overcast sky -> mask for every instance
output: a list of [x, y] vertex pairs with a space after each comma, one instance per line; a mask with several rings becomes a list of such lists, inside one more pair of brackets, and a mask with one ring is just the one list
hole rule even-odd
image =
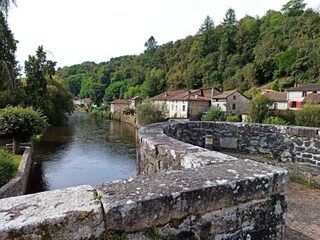
[[[58, 62], [58, 66], [70, 65], [89, 61], [102, 62], [118, 56], [141, 53], [144, 49], [144, 43], [152, 34], [159, 44], [177, 40], [196, 33], [208, 14], [212, 17], [217, 26], [222, 20], [228, 7], [234, 8], [238, 19], [247, 14], [253, 16], [263, 16], [268, 9], [278, 10], [289, 0], [90, 0], [17, 0], [17, 8], [13, 6], [9, 12], [9, 25], [19, 43], [17, 53], [17, 59], [23, 65], [29, 54], [34, 54], [37, 46], [43, 45], [45, 50], [51, 53], [48, 57]], [[319, 0], [305, 0], [309, 7], [319, 8]]]

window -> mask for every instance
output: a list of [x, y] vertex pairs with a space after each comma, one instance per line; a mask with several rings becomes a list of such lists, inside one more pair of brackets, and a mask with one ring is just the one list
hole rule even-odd
[[236, 104], [232, 104], [232, 110], [235, 110], [236, 108]]
[[292, 101], [291, 103], [290, 101], [290, 107], [292, 108], [296, 108], [297, 104], [297, 102], [296, 101]]
[[233, 99], [234, 100], [236, 100], [236, 96], [234, 94]]
[[317, 93], [317, 91], [313, 91], [313, 93]]
[[172, 112], [174, 110], [174, 106], [172, 102], [171, 108]]
[[308, 92], [304, 91], [303, 90], [302, 97], [306, 97], [307, 93]]
[[182, 107], [182, 111], [185, 112], [186, 110], [186, 106], [184, 104]]

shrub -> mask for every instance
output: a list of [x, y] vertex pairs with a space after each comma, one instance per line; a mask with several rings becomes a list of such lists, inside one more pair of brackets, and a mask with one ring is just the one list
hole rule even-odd
[[209, 111], [200, 119], [203, 121], [224, 121], [226, 120], [226, 116], [224, 112], [222, 111], [220, 107], [211, 107]]
[[48, 125], [47, 122], [47, 118], [37, 111], [34, 111], [32, 107], [24, 108], [20, 106], [14, 107], [9, 106], [9, 107], [0, 110], [0, 135], [13, 136], [13, 152], [15, 153], [17, 149], [18, 145], [17, 143], [22, 140], [28, 139], [34, 135], [42, 133]]
[[287, 125], [287, 122], [283, 119], [279, 117], [275, 117], [271, 116], [272, 117], [268, 117], [263, 120], [263, 123], [266, 124], [281, 125]]
[[150, 100], [145, 100], [144, 102], [137, 107], [137, 119], [139, 124], [143, 126], [152, 123], [165, 121], [165, 117], [163, 107], [160, 106], [152, 103]]
[[229, 115], [226, 119], [227, 122], [241, 122], [240, 116], [236, 115]]
[[320, 127], [320, 105], [316, 104], [305, 104], [301, 109], [297, 111], [296, 116], [296, 121], [297, 125], [313, 127]]
[[267, 98], [263, 95], [257, 95], [252, 101], [250, 105], [249, 114], [250, 117], [253, 123], [260, 123], [266, 118], [269, 116], [269, 106], [270, 102], [268, 98]]
[[13, 155], [2, 149], [0, 149], [0, 187], [7, 183], [14, 175], [17, 170], [17, 167], [14, 161], [14, 159]]
[[297, 124], [295, 122], [295, 115], [296, 111], [291, 110], [287, 109], [288, 110], [272, 110], [270, 113], [270, 115], [275, 117], [279, 117], [285, 121], [288, 125], [293, 125]]

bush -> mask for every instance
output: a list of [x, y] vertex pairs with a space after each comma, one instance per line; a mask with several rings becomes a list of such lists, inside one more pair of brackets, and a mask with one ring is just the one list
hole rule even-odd
[[272, 110], [270, 113], [270, 115], [274, 117], [278, 117], [282, 119], [289, 125], [295, 125], [295, 115], [296, 111], [291, 110], [287, 109], [288, 110]]
[[226, 119], [227, 122], [241, 122], [240, 116], [236, 115], [229, 115]]
[[15, 153], [17, 149], [18, 145], [17, 146], [16, 141], [27, 140], [34, 135], [42, 133], [48, 125], [47, 122], [47, 118], [37, 111], [34, 111], [32, 107], [24, 108], [20, 106], [14, 107], [9, 106], [9, 107], [0, 110], [0, 135], [13, 136], [13, 152]]
[[13, 155], [2, 149], [0, 149], [0, 187], [9, 182], [12, 177], [13, 177], [17, 170], [17, 167], [14, 161], [14, 159]]
[[265, 118], [269, 117], [269, 106], [270, 102], [268, 98], [267, 98], [263, 95], [257, 95], [252, 101], [250, 105], [249, 114], [250, 117], [253, 123], [261, 123]]
[[145, 101], [137, 107], [137, 117], [138, 123], [142, 126], [152, 123], [165, 121], [165, 117], [164, 113], [163, 108], [157, 105], [153, 104], [150, 100], [147, 100]]
[[287, 122], [283, 119], [279, 117], [274, 117], [270, 116], [272, 117], [268, 117], [263, 120], [263, 123], [266, 124], [281, 125], [287, 125]]
[[226, 120], [226, 116], [224, 112], [222, 111], [220, 107], [211, 107], [209, 111], [204, 115], [203, 116], [201, 119], [203, 121], [224, 121]]
[[316, 104], [305, 104], [301, 109], [297, 111], [296, 116], [296, 121], [297, 125], [313, 127], [320, 127], [320, 105]]
[[89, 110], [92, 115], [108, 119], [112, 118], [111, 117], [111, 112], [109, 111], [109, 107], [105, 106], [95, 107], [91, 106], [89, 109]]

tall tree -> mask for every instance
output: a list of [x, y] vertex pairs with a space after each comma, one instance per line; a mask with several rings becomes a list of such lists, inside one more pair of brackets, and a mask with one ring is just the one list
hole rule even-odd
[[16, 5], [16, 0], [0, 0], [0, 10], [7, 16], [10, 5], [10, 3], [14, 3], [12, 4]]
[[28, 60], [29, 61], [25, 61], [25, 71], [27, 79], [25, 88], [26, 94], [25, 104], [28, 106], [32, 106], [37, 109], [38, 108], [46, 112], [47, 108], [46, 106], [47, 82], [47, 78], [51, 79], [55, 72], [55, 68], [56, 62], [50, 61], [52, 60], [47, 60], [46, 52], [43, 50], [43, 46], [39, 46], [34, 57], [29, 55]]
[[282, 8], [282, 10], [283, 12], [292, 16], [299, 15], [303, 12], [306, 6], [306, 3], [304, 3], [304, 0], [291, 0], [285, 4]]
[[0, 101], [0, 105], [5, 105], [12, 102], [14, 96], [13, 92], [15, 88], [18, 72], [17, 63], [15, 58], [16, 46], [17, 42], [8, 26], [7, 22], [2, 12], [0, 10]]
[[146, 47], [146, 51], [149, 52], [155, 52], [155, 51], [158, 47], [157, 42], [153, 36], [151, 36], [147, 41], [144, 46]]

